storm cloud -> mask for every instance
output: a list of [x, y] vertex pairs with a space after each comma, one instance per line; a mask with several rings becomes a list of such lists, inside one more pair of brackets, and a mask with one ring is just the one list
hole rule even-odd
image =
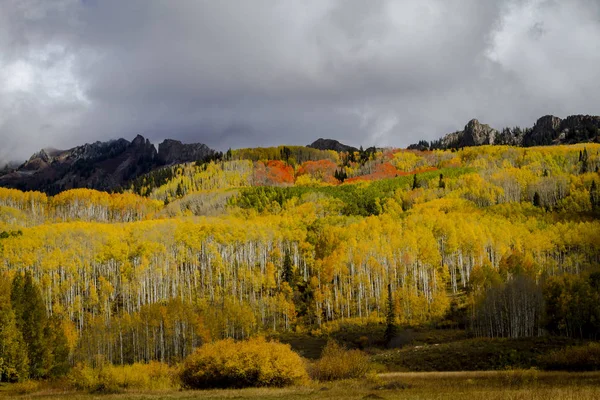
[[476, 118], [497, 128], [516, 125], [530, 126], [542, 115], [598, 114], [600, 110], [600, 3], [595, 0], [413, 0], [286, 0], [155, 1], [149, 0], [0, 0], [0, 160], [23, 159], [43, 147], [67, 148], [87, 142], [142, 134], [155, 142], [168, 138], [205, 143], [218, 149], [285, 144], [307, 144], [319, 137], [335, 138], [351, 145], [405, 146], [420, 139], [429, 140], [462, 128], [469, 119]]

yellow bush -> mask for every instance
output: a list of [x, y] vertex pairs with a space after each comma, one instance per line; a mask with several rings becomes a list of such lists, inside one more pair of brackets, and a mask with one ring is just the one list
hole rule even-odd
[[327, 381], [345, 379], [360, 378], [365, 377], [371, 368], [371, 366], [368, 355], [359, 350], [348, 350], [331, 340], [323, 350], [321, 357], [311, 365], [310, 372], [312, 378], [322, 381]]
[[126, 389], [152, 390], [169, 389], [176, 387], [176, 377], [175, 368], [159, 362], [152, 362], [148, 364], [135, 363], [137, 364], [120, 366], [106, 365], [97, 368], [93, 368], [88, 366], [79, 364], [71, 371], [70, 379], [74, 387], [80, 390], [86, 390], [91, 392], [116, 393]]
[[300, 356], [291, 350], [290, 346], [275, 342], [269, 342], [262, 338], [255, 338], [246, 341], [236, 342], [230, 339], [218, 341], [210, 344], [205, 344], [185, 360], [180, 375], [182, 383], [185, 387], [198, 389], [209, 388], [235, 388], [257, 386], [275, 386], [279, 387], [301, 383], [308, 378], [304, 363]]
[[30, 380], [27, 380], [20, 382], [9, 385], [10, 393], [16, 395], [28, 395], [33, 393], [39, 390], [40, 386], [40, 382]]

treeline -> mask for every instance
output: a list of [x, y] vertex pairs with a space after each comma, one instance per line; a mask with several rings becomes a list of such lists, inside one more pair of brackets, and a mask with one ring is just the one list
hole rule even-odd
[[50, 222], [60, 222], [77, 220], [82, 221], [111, 222], [131, 222], [151, 218], [161, 210], [163, 203], [128, 193], [114, 194], [88, 189], [74, 189], [62, 192], [54, 196], [48, 196], [39, 192], [23, 192], [13, 189], [0, 188], [0, 223], [4, 223], [10, 226], [30, 226]]
[[269, 161], [273, 160], [284, 161], [288, 164], [293, 165], [300, 164], [309, 161], [329, 160], [335, 162], [339, 161], [339, 156], [337, 152], [329, 150], [323, 150], [315, 149], [303, 146], [276, 146], [278, 147], [258, 148], [247, 148], [232, 150], [229, 157], [232, 160], [248, 160], [256, 162], [259, 161]]

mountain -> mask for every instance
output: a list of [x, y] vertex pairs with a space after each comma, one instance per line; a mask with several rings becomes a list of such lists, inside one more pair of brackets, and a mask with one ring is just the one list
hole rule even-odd
[[184, 162], [188, 162], [205, 159], [215, 154], [215, 151], [204, 144], [195, 143], [193, 144], [185, 144], [177, 140], [167, 139], [159, 144], [158, 153], [158, 158], [162, 164], [174, 164]]
[[446, 149], [485, 145], [507, 145], [528, 147], [558, 144], [570, 144], [584, 142], [600, 142], [600, 116], [575, 115], [562, 119], [548, 114], [538, 119], [533, 127], [523, 129], [519, 127], [505, 128], [501, 131], [492, 128], [488, 125], [480, 123], [477, 119], [470, 120], [462, 131], [453, 132], [430, 144], [425, 141], [421, 141], [407, 147], [411, 149], [425, 150], [432, 149]]
[[358, 151], [358, 149], [354, 147], [343, 144], [336, 140], [319, 138], [315, 141], [306, 147], [322, 150], [331, 150], [339, 152], [349, 152]]
[[152, 143], [139, 134], [132, 142], [121, 139], [82, 145], [68, 150], [43, 149], [32, 155], [30, 159], [17, 168], [5, 171], [0, 176], [0, 186], [9, 187], [25, 190], [37, 190], [52, 194], [74, 188], [89, 188], [108, 191], [115, 190], [139, 176], [164, 165], [198, 160], [213, 154], [213, 150], [202, 144], [183, 144], [178, 141], [168, 139], [161, 143], [158, 152]]

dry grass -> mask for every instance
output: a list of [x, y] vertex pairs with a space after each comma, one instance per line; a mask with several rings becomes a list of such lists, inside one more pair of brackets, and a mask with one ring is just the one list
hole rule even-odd
[[143, 400], [214, 399], [343, 399], [383, 399], [490, 400], [504, 399], [519, 400], [544, 400], [548, 399], [567, 400], [590, 400], [600, 398], [600, 372], [577, 373], [545, 372], [530, 370], [511, 371], [469, 372], [397, 373], [382, 374], [361, 380], [338, 381], [333, 383], [313, 383], [305, 386], [284, 388], [254, 388], [233, 390], [179, 391], [128, 391], [122, 394], [106, 395], [94, 395], [77, 392], [68, 392], [58, 387], [48, 388], [40, 387], [37, 392], [19, 395], [11, 391], [10, 386], [0, 386], [0, 398], [43, 400], [67, 399], [72, 400], [90, 400], [94, 399], [113, 400], [137, 399]]

